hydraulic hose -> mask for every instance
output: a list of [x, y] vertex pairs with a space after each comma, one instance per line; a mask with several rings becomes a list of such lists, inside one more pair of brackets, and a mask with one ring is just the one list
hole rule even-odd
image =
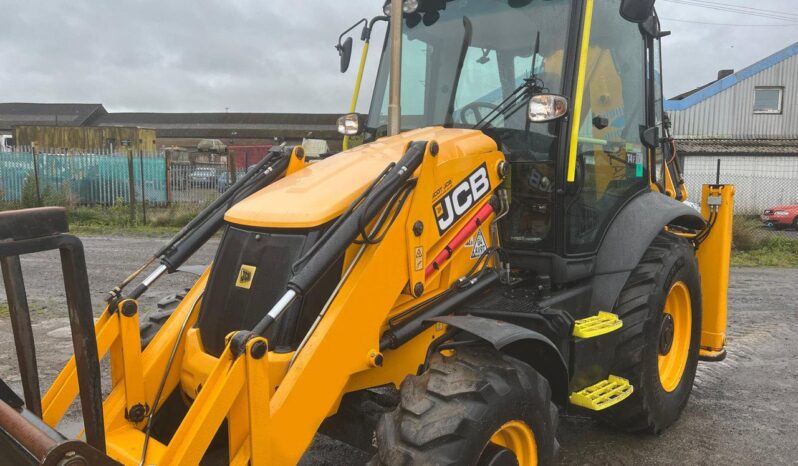
[[474, 297], [480, 294], [489, 287], [498, 282], [500, 276], [492, 269], [487, 269], [476, 276], [453, 285], [461, 289], [448, 297], [433, 304], [417, 313], [398, 326], [387, 331], [380, 339], [380, 352], [389, 349], [396, 349], [425, 330], [430, 324], [429, 320], [450, 313], [455, 308], [467, 302]]

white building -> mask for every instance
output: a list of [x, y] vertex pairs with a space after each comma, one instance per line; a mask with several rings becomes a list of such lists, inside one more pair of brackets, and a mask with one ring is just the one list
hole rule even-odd
[[665, 105], [672, 121], [672, 129], [683, 164], [691, 200], [696, 201], [703, 183], [714, 182], [717, 160], [721, 160], [721, 182], [737, 185], [737, 214], [756, 214], [769, 207], [788, 204], [798, 204], [798, 42], [738, 72], [722, 71], [715, 82], [668, 100]]

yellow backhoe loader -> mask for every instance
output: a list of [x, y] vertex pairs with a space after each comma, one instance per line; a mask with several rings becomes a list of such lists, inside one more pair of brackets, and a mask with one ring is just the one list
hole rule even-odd
[[[717, 180], [703, 188], [701, 213], [689, 206], [679, 162], [662, 106], [660, 28], [652, 0], [391, 0], [381, 16], [362, 22], [364, 47], [351, 111], [355, 111], [374, 24], [389, 24], [368, 115], [348, 114], [339, 120], [339, 131], [360, 144], [320, 160], [309, 160], [301, 147], [278, 147], [109, 294], [105, 310], [94, 322], [82, 245], [68, 230], [65, 212], [57, 207], [0, 213], [0, 255], [24, 390], [21, 395], [0, 383], [0, 456], [9, 464], [84, 465], [297, 464], [319, 432], [366, 451], [374, 465], [532, 465], [556, 462], [558, 417], [561, 412], [591, 413], [603, 422], [628, 431], [661, 432], [676, 421], [688, 401], [699, 360], [716, 361], [725, 357], [726, 309], [734, 188]], [[20, 255], [60, 249], [75, 353], [43, 396], [40, 390]], [[148, 314], [140, 312], [138, 299], [164, 274], [175, 272], [220, 229], [223, 233], [214, 261], [176, 304]], [[85, 429], [77, 439], [64, 438], [57, 425], [78, 397]], [[354, 40], [343, 35], [338, 46], [343, 71], [348, 68]]]

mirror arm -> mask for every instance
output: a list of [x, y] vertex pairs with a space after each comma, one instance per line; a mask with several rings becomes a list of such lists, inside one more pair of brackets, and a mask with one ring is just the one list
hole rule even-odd
[[389, 16], [377, 16], [372, 18], [369, 22], [364, 28], [361, 35], [361, 39], [366, 42], [370, 41], [371, 35], [374, 27], [377, 22], [382, 21], [389, 22]]
[[361, 24], [365, 24], [368, 28], [368, 21], [366, 18], [362, 18], [362, 19], [358, 21], [352, 26], [346, 30], [339, 36], [338, 43], [335, 47], [341, 54], [343, 47], [342, 41], [344, 37], [350, 32]]

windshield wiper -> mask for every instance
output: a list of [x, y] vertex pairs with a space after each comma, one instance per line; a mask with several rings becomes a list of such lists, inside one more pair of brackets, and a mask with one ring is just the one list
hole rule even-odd
[[468, 17], [464, 15], [463, 20], [463, 25], [465, 30], [460, 53], [458, 64], [454, 78], [452, 87], [453, 91], [451, 94], [444, 127], [450, 128], [454, 126], [454, 115], [458, 85], [460, 80], [467, 53], [472, 41], [473, 31], [473, 27], [472, 23]]
[[498, 118], [502, 116], [508, 117], [514, 114], [533, 96], [541, 93], [545, 91], [545, 85], [539, 78], [536, 71], [537, 62], [540, 46], [540, 32], [538, 31], [536, 38], [536, 42], [532, 56], [532, 66], [529, 78], [524, 78], [524, 82], [517, 87], [508, 97], [492, 110], [481, 120], [474, 126], [474, 129], [484, 129], [489, 126]]

